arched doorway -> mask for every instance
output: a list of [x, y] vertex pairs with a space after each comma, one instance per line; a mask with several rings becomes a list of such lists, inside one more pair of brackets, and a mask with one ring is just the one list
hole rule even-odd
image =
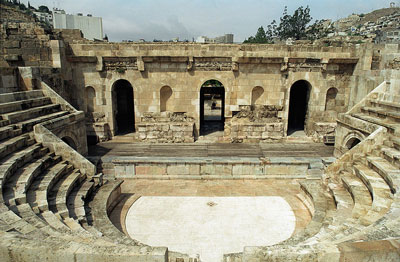
[[67, 136], [66, 136], [62, 138], [62, 142], [63, 141], [67, 144], [72, 148], [75, 150], [77, 150], [77, 148], [76, 144], [72, 138]]
[[310, 83], [304, 80], [301, 80], [294, 83], [291, 88], [290, 93], [289, 107], [288, 126], [288, 136], [296, 131], [304, 130], [306, 117], [308, 108], [308, 104], [310, 95], [311, 87]]
[[350, 139], [349, 139], [346, 144], [346, 148], [349, 150], [356, 146], [357, 145], [361, 142], [361, 140], [355, 137], [354, 137]]
[[112, 91], [113, 100], [114, 122], [115, 123], [114, 130], [115, 134], [123, 134], [133, 132], [135, 131], [135, 125], [134, 102], [133, 86], [126, 80], [119, 80], [114, 83]]
[[224, 123], [225, 91], [224, 87], [222, 83], [216, 80], [208, 80], [201, 86], [200, 93], [200, 135], [206, 135], [215, 132], [224, 130]]

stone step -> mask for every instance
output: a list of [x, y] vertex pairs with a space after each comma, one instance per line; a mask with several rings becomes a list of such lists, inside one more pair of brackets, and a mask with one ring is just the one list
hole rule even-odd
[[390, 188], [380, 175], [373, 170], [367, 166], [359, 163], [354, 165], [354, 172], [357, 177], [361, 180], [368, 189], [372, 198], [374, 202], [379, 200], [377, 199], [391, 199], [391, 192]]
[[43, 97], [44, 96], [42, 90], [31, 90], [29, 91], [14, 92], [10, 93], [0, 94], [0, 103], [8, 103], [21, 100], [26, 100]]
[[372, 205], [372, 199], [370, 194], [368, 190], [360, 179], [350, 173], [346, 172], [342, 172], [340, 175], [343, 185], [349, 192], [353, 198], [354, 206], [352, 213], [353, 218], [357, 219], [366, 214], [367, 214]]
[[332, 183], [328, 185], [329, 191], [334, 199], [336, 206], [338, 215], [339, 213], [341, 217], [350, 217], [354, 204], [352, 197], [348, 190], [347, 190], [340, 184], [339, 184]]
[[384, 159], [385, 159], [395, 166], [399, 168], [400, 168], [400, 151], [392, 147], [382, 146], [381, 149]]
[[4, 201], [10, 205], [16, 205], [26, 203], [26, 192], [29, 187], [34, 179], [44, 170], [58, 161], [58, 158], [54, 159], [54, 153], [48, 153], [46, 154], [43, 150], [42, 155], [38, 155], [37, 158], [23, 166], [23, 167], [17, 170], [8, 180], [3, 189]]
[[94, 189], [94, 182], [89, 181], [85, 179], [74, 188], [68, 196], [67, 199], [67, 205], [69, 212], [70, 217], [80, 220], [86, 220], [85, 206], [85, 202], [86, 200], [90, 195]]
[[392, 110], [396, 111], [400, 111], [400, 105], [397, 103], [396, 103], [385, 101], [380, 100], [376, 99], [371, 99], [368, 101], [372, 106], [376, 107], [380, 107], [379, 108]]
[[33, 159], [43, 154], [43, 152], [48, 152], [48, 149], [41, 146], [41, 144], [34, 144], [20, 151], [13, 153], [0, 161], [0, 178], [3, 182], [7, 181], [8, 177], [16, 172], [20, 168]]
[[[327, 214], [329, 213], [330, 208], [329, 204], [330, 200], [334, 200], [329, 196], [325, 195], [320, 181], [300, 181], [300, 187], [304, 194], [307, 199], [312, 202], [311, 207], [307, 206], [314, 210], [310, 210], [312, 214], [312, 218], [309, 224], [301, 231], [295, 234], [287, 240], [280, 244], [288, 244], [292, 245], [300, 243], [309, 239], [316, 235], [320, 231]], [[334, 209], [334, 207], [331, 208]]]
[[50, 189], [60, 178], [71, 170], [71, 166], [65, 162], [61, 162], [51, 167], [44, 172], [35, 179], [29, 188], [27, 192], [27, 201], [31, 206], [37, 214], [38, 213], [43, 212], [48, 210], [48, 205], [47, 196]]
[[5, 139], [14, 137], [22, 134], [22, 129], [17, 128], [15, 125], [7, 125], [9, 126], [0, 127], [0, 141]]
[[377, 117], [375, 117], [368, 115], [360, 113], [355, 113], [357, 114], [352, 114], [353, 117], [360, 119], [364, 121], [368, 122], [385, 127], [389, 129], [392, 133], [396, 131], [400, 126], [400, 124], [394, 122], [389, 120], [385, 119], [384, 120]]
[[0, 114], [10, 113], [11, 112], [25, 110], [31, 108], [38, 107], [46, 105], [51, 104], [51, 99], [48, 97], [40, 97], [38, 98], [34, 98], [26, 100], [15, 101], [6, 103], [1, 103], [0, 106]]
[[35, 140], [31, 138], [29, 134], [22, 134], [24, 135], [17, 136], [0, 142], [0, 159], [23, 148], [34, 144]]
[[393, 147], [398, 150], [400, 150], [400, 138], [395, 136], [392, 136], [390, 139], [393, 144]]
[[400, 187], [400, 170], [396, 167], [391, 164], [386, 160], [380, 157], [367, 157], [368, 165], [368, 166], [376, 172], [383, 178], [390, 188], [392, 193], [394, 194], [399, 191]]
[[365, 216], [360, 218], [361, 223], [366, 226], [371, 224], [383, 216], [389, 209], [393, 201], [390, 189], [386, 183], [381, 176], [367, 166], [360, 164], [354, 165], [354, 171], [357, 176], [362, 180], [364, 184], [368, 189], [371, 195], [373, 200], [372, 207]]
[[372, 107], [367, 107], [365, 106], [361, 108], [361, 111], [368, 114], [372, 116], [376, 116], [382, 119], [387, 118], [392, 121], [397, 122], [399, 122], [400, 120], [400, 112], [395, 111], [382, 108]]
[[63, 220], [63, 222], [64, 224], [69, 227], [72, 231], [77, 232], [83, 235], [86, 235], [91, 234], [85, 230], [79, 223], [79, 222], [72, 218], [68, 217]]
[[45, 212], [41, 213], [42, 218], [53, 228], [58, 231], [65, 232], [70, 232], [70, 228], [63, 223], [53, 212], [49, 211], [43, 211]]
[[41, 106], [19, 111], [3, 114], [1, 115], [2, 119], [6, 119], [10, 121], [11, 124], [25, 121], [30, 119], [37, 118], [50, 114], [60, 111], [60, 105], [56, 104], [50, 104], [42, 106]]
[[5, 126], [10, 125], [10, 121], [8, 120], [0, 120], [0, 127], [4, 127]]
[[67, 206], [67, 197], [68, 195], [76, 185], [76, 183], [79, 183], [87, 177], [81, 174], [80, 171], [75, 169], [72, 173], [67, 176], [63, 176], [58, 182], [51, 190], [48, 195], [49, 209], [54, 213], [59, 213], [64, 219], [69, 217], [69, 212]]
[[108, 217], [106, 208], [107, 204], [107, 200], [110, 195], [123, 181], [114, 181], [103, 185], [99, 189], [94, 196], [93, 200], [88, 204], [91, 209], [93, 218], [93, 225], [108, 238], [120, 244], [129, 245], [138, 245], [138, 242], [128, 237], [114, 226]]
[[46, 121], [55, 119], [69, 114], [69, 112], [65, 111], [59, 111], [61, 112], [57, 112], [49, 114], [35, 118], [20, 122], [16, 123], [15, 125], [16, 127], [21, 129], [25, 132], [33, 130], [33, 126], [35, 125]]

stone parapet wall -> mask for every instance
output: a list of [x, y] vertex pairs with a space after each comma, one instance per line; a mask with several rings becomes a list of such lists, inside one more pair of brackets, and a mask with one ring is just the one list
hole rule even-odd
[[115, 177], [123, 179], [218, 179], [280, 179], [290, 179], [294, 178], [303, 179], [307, 177], [307, 171], [311, 160], [288, 158], [220, 158], [216, 157], [212, 158], [175, 158], [161, 157], [156, 160], [149, 158], [132, 157], [130, 158], [119, 158], [112, 161]]
[[81, 171], [82, 173], [87, 175], [91, 177], [96, 175], [96, 167], [89, 161], [79, 153], [72, 148], [68, 145], [62, 140], [48, 129], [41, 124], [37, 124], [34, 128], [34, 132], [35, 140], [43, 144], [43, 146], [50, 148], [52, 152], [54, 152], [58, 155], [62, 156], [63, 159], [68, 161]]

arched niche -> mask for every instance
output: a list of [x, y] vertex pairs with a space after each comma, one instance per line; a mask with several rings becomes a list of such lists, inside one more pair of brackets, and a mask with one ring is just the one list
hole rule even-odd
[[86, 112], [91, 113], [92, 113], [95, 111], [96, 101], [96, 93], [94, 88], [90, 86], [88, 86], [87, 88], [86, 86], [85, 93], [86, 111]]
[[251, 105], [253, 106], [262, 104], [261, 103], [260, 99], [264, 92], [264, 90], [261, 86], [257, 86], [253, 88], [251, 96]]
[[335, 87], [333, 87], [328, 89], [326, 96], [325, 111], [334, 110], [336, 109], [336, 98], [338, 91]]
[[173, 95], [172, 89], [168, 86], [163, 86], [160, 90], [160, 112], [171, 111], [172, 111], [173, 104], [172, 103], [172, 93]]

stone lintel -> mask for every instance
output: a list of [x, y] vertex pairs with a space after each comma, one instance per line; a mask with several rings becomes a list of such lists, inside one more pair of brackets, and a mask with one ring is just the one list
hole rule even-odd
[[330, 64], [357, 64], [359, 60], [359, 58], [330, 58], [328, 62]]
[[98, 61], [98, 57], [94, 56], [71, 56], [67, 57], [68, 62], [73, 63], [97, 63]]

